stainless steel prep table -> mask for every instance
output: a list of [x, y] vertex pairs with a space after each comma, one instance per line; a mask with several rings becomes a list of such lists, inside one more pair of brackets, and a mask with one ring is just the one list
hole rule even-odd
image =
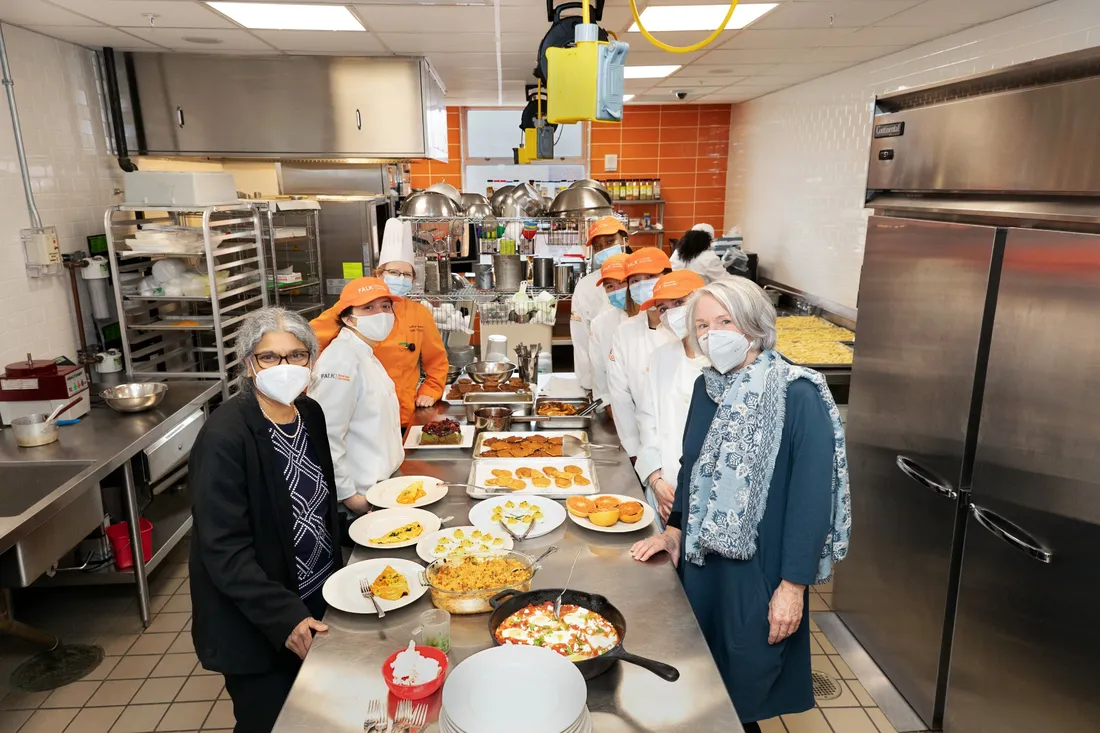
[[[137, 499], [130, 459], [166, 435], [221, 391], [221, 381], [172, 381], [163, 401], [155, 408], [146, 412], [128, 414], [118, 413], [103, 405], [95, 406], [77, 425], [61, 426], [58, 443], [32, 448], [19, 448], [11, 430], [0, 430], [0, 491], [19, 491], [28, 471], [38, 471], [41, 496], [25, 509], [12, 516], [0, 516], [0, 552], [6, 551], [119, 467], [124, 469], [125, 489], [124, 494], [133, 547], [140, 546]], [[117, 574], [121, 580], [135, 582], [138, 587], [139, 602], [143, 623], [149, 625], [149, 594], [145, 564], [140, 552], [135, 554], [135, 572]], [[176, 531], [180, 536], [191, 526], [188, 518]], [[42, 479], [44, 475], [57, 476], [56, 487]]]
[[[605, 595], [625, 614], [630, 629], [625, 645], [630, 652], [674, 665], [682, 675], [672, 684], [639, 667], [621, 662], [588, 683], [588, 703], [597, 733], [720, 731], [735, 733], [743, 730], [671, 563], [664, 554], [644, 565], [633, 560], [627, 551], [635, 541], [657, 531], [656, 526], [633, 533], [611, 534], [585, 530], [567, 519], [562, 527], [545, 536], [517, 544], [515, 549], [535, 555], [554, 543], [560, 550], [547, 558], [533, 582], [533, 588], [562, 587], [577, 551], [581, 552], [569, 587]], [[421, 612], [431, 608], [430, 593], [409, 606], [389, 613], [382, 619], [330, 610], [325, 619], [330, 631], [317, 636], [274, 729], [276, 733], [361, 732], [369, 700], [389, 695], [379, 669], [387, 656], [407, 644]], [[408, 450], [400, 474], [433, 476], [449, 481], [465, 482], [472, 458], [469, 450]], [[452, 668], [471, 654], [491, 646], [487, 614], [452, 616], [450, 663]], [[603, 491], [642, 497], [641, 488], [625, 453], [602, 449], [592, 450]], [[449, 526], [464, 525], [473, 501], [457, 488], [429, 509], [441, 517], [455, 515]], [[358, 547], [353, 551], [352, 562], [374, 557], [401, 557], [421, 563], [412, 547], [385, 552]], [[593, 443], [618, 444], [616, 435], [607, 420], [597, 421], [588, 429]], [[417, 410], [416, 423], [431, 421], [448, 409], [441, 403], [441, 410]], [[430, 717], [434, 722], [441, 695], [433, 696]], [[449, 415], [461, 421], [461, 407], [450, 407]], [[433, 721], [424, 733], [434, 733], [440, 729]]]

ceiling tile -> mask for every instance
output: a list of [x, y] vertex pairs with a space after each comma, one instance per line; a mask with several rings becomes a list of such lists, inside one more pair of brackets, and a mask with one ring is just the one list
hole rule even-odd
[[[658, 40], [666, 44], [678, 47], [690, 46], [704, 40], [709, 34], [704, 31], [671, 31], [652, 33]], [[640, 33], [632, 32], [620, 35], [620, 39], [628, 42], [632, 49], [645, 50], [658, 50], [653, 46]], [[745, 31], [725, 31], [707, 48], [716, 48], [733, 40]]]
[[744, 76], [734, 76], [724, 74], [720, 75], [713, 75], [705, 79], [687, 79], [676, 77], [671, 77], [661, 80], [657, 88], [688, 90], [707, 89], [719, 88], [730, 85], [745, 78]]
[[[163, 28], [128, 28], [127, 31], [146, 40], [171, 49], [210, 53], [253, 51], [275, 53], [275, 49], [244, 30], [198, 29], [194, 30]], [[185, 38], [220, 39], [218, 44], [190, 42]]]
[[47, 3], [42, 0], [0, 0], [0, 21], [20, 26], [61, 25], [69, 26], [98, 25], [96, 21], [68, 11]]
[[236, 28], [237, 26], [202, 3], [167, 0], [144, 0], [137, 2], [130, 0], [49, 0], [54, 4], [115, 27], [149, 27], [149, 15], [155, 15], [154, 27], [199, 28]]
[[273, 47], [291, 53], [314, 53], [324, 55], [348, 54], [352, 55], [375, 54], [389, 54], [375, 34], [363, 32], [339, 32], [282, 30], [280, 31], [252, 31], [256, 36]]
[[826, 62], [845, 62], [858, 63], [883, 57], [904, 49], [907, 46], [899, 45], [888, 45], [884, 46], [821, 47], [809, 50], [806, 55], [808, 60]]
[[744, 49], [731, 48], [710, 51], [699, 63], [708, 64], [771, 64], [803, 59], [808, 57], [816, 50], [812, 48], [782, 49]]
[[85, 26], [27, 26], [28, 29], [47, 36], [90, 48], [112, 47], [117, 50], [158, 50], [158, 46], [119, 30], [102, 26], [93, 27]]
[[746, 76], [761, 73], [775, 67], [775, 64], [725, 64], [709, 65], [704, 60], [679, 71], [676, 75], [681, 77], [698, 78], [706, 78], [718, 74], [728, 74], [740, 76]]
[[627, 65], [685, 65], [702, 59], [705, 55], [705, 51], [682, 54], [676, 54], [658, 49], [652, 46], [647, 42], [640, 44], [632, 44], [627, 60]]
[[[501, 8], [501, 30], [506, 33], [519, 32], [538, 32], [544, 34], [551, 27], [547, 20], [545, 2], [516, 6], [506, 6]], [[493, 27], [493, 17], [490, 9], [489, 28]], [[603, 24], [607, 28], [607, 17]]]
[[495, 41], [493, 32], [481, 33], [394, 33], [384, 32], [379, 34], [382, 41], [389, 49], [398, 54], [429, 54], [433, 52], [456, 53], [483, 51], [495, 53]]
[[751, 30], [837, 28], [858, 28], [868, 26], [919, 4], [922, 0], [813, 0], [802, 2], [788, 2], [770, 12], [751, 26]]
[[822, 62], [796, 62], [775, 65], [760, 73], [761, 76], [801, 76], [805, 77], [822, 76], [850, 67], [853, 63], [835, 62], [830, 63]]
[[493, 8], [485, 6], [435, 6], [413, 5], [354, 5], [353, 10], [370, 29], [377, 32], [432, 33], [493, 33], [495, 29]]
[[960, 25], [941, 25], [939, 26], [872, 26], [854, 31], [847, 39], [847, 46], [872, 46], [895, 45], [907, 47], [926, 41], [943, 37], [962, 30], [967, 26]]
[[847, 38], [856, 32], [849, 28], [825, 28], [823, 29], [777, 30], [760, 30], [750, 29], [739, 33], [730, 41], [723, 44], [721, 49], [794, 49], [824, 46], [848, 46]]
[[971, 25], [987, 22], [1045, 4], [1051, 0], [967, 0], [963, 2], [956, 0], [927, 0], [920, 5], [890, 17], [882, 21], [881, 25], [900, 26], [926, 26], [939, 27], [945, 25]]

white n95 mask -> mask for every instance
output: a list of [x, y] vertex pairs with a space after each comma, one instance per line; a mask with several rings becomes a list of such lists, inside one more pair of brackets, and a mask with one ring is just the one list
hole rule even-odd
[[355, 316], [356, 329], [361, 335], [372, 341], [379, 342], [385, 339], [391, 333], [395, 320], [394, 314], [390, 312], [380, 312], [364, 316]]
[[751, 345], [750, 341], [742, 334], [728, 330], [712, 330], [699, 339], [701, 349], [710, 360], [715, 369], [724, 374], [741, 366], [744, 362]]
[[254, 378], [257, 389], [270, 399], [285, 405], [291, 405], [294, 401], [307, 387], [311, 378], [311, 371], [308, 367], [283, 363], [259, 371]]
[[664, 324], [676, 335], [678, 339], [683, 339], [688, 335], [687, 318], [687, 306], [680, 306], [666, 311], [661, 317]]

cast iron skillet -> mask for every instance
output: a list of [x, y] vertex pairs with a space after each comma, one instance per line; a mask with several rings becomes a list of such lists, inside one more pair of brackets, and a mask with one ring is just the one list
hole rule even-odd
[[[603, 596], [574, 590], [565, 590], [562, 605], [576, 605], [599, 614], [614, 626], [619, 636], [619, 642], [613, 649], [595, 658], [574, 662], [585, 679], [590, 679], [607, 671], [617, 659], [640, 666], [671, 682], [676, 681], [681, 676], [677, 669], [667, 664], [628, 653], [622, 646], [626, 635], [626, 622], [623, 614]], [[509, 589], [496, 594], [488, 601], [494, 609], [489, 620], [489, 632], [495, 644], [499, 645], [496, 639], [496, 629], [512, 614], [532, 604], [553, 603], [563, 589], [543, 589], [522, 593]]]

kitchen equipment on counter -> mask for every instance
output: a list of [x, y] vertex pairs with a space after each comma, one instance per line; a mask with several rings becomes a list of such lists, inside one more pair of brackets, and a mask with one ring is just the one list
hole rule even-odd
[[402, 216], [432, 218], [444, 218], [460, 216], [458, 205], [447, 195], [434, 191], [425, 191], [411, 194], [403, 204], [400, 212]]
[[498, 254], [493, 256], [493, 267], [495, 278], [495, 290], [503, 292], [509, 292], [518, 290], [521, 282], [525, 279], [525, 270], [526, 260], [518, 255]]
[[479, 290], [487, 291], [494, 289], [494, 279], [493, 266], [487, 262], [474, 265], [475, 279], [475, 287]]
[[447, 348], [447, 352], [449, 363], [449, 367], [457, 367], [460, 372], [463, 369], [468, 365], [476, 360], [476, 350], [474, 346], [470, 345], [464, 345], [460, 346], [452, 346]]
[[[508, 361], [487, 360], [474, 362], [467, 365], [465, 369], [466, 373], [477, 384], [500, 383], [506, 382], [516, 370], [516, 365]], [[494, 348], [503, 350], [507, 348], [506, 339], [502, 346], [496, 346], [492, 340], [494, 336], [490, 336], [490, 354], [497, 353]]]
[[90, 408], [89, 378], [84, 367], [73, 365], [60, 365], [50, 360], [34, 360], [28, 352], [26, 361], [8, 364], [0, 381], [0, 417], [4, 424], [10, 424], [15, 418], [40, 414], [48, 414], [58, 407], [67, 404], [74, 397], [80, 397], [79, 403], [60, 415], [61, 420], [73, 420], [87, 413]]
[[535, 288], [553, 288], [555, 285], [555, 262], [553, 257], [546, 256], [544, 257], [535, 257], [533, 263], [533, 283]]
[[515, 351], [517, 358], [519, 377], [526, 382], [533, 383], [536, 381], [538, 370], [538, 362], [542, 349], [541, 344], [537, 343], [530, 346], [520, 343], [515, 347]]
[[121, 351], [117, 349], [110, 349], [105, 352], [96, 353], [97, 362], [95, 366], [96, 372], [101, 374], [122, 372], [123, 366], [123, 359]]
[[548, 417], [547, 421], [539, 424], [552, 429], [576, 429], [587, 428], [593, 418], [592, 415], [602, 403], [602, 399], [591, 401], [587, 398], [560, 399], [540, 396], [535, 403], [533, 413], [538, 416], [541, 406], [551, 402], [571, 404], [579, 410], [576, 414], [563, 416], [539, 416]]
[[490, 334], [487, 338], [485, 362], [510, 362], [507, 354], [508, 346], [507, 336], [500, 334]]
[[168, 389], [168, 384], [161, 382], [144, 382], [123, 384], [101, 391], [100, 396], [108, 406], [118, 412], [131, 413], [142, 412], [156, 407], [163, 399]]
[[[429, 588], [433, 605], [454, 615], [465, 615], [492, 612], [489, 599], [505, 590], [525, 591], [530, 589], [532, 578], [541, 568], [536, 558], [521, 552], [510, 550], [472, 553], [453, 559], [444, 557], [433, 561], [423, 572], [423, 584]], [[451, 590], [439, 587], [437, 577], [439, 570], [445, 565], [459, 563], [468, 558], [477, 559], [501, 558], [518, 561], [525, 569], [515, 573], [517, 577], [516, 582], [493, 588], [461, 591]], [[556, 547], [551, 545], [550, 551], [556, 551]], [[479, 526], [475, 521], [470, 523]], [[489, 527], [488, 522], [484, 526]]]
[[482, 407], [474, 411], [474, 424], [477, 431], [510, 432], [515, 422], [543, 422], [549, 420], [549, 417], [533, 416], [517, 416], [509, 406], [494, 405], [496, 406]]
[[58, 426], [56, 420], [61, 413], [74, 407], [79, 403], [80, 398], [76, 398], [57, 407], [49, 414], [40, 414], [28, 415], [14, 419], [11, 424], [17, 443], [21, 447], [35, 447], [49, 444], [58, 441]]
[[476, 417], [475, 412], [485, 407], [508, 407], [514, 416], [526, 416], [531, 414], [534, 403], [533, 394], [524, 392], [508, 393], [486, 393], [467, 393], [463, 399], [467, 419], [470, 424], [475, 423]]
[[576, 283], [576, 277], [573, 263], [563, 262], [555, 265], [554, 290], [560, 294], [569, 294], [573, 293]]
[[563, 604], [578, 606], [600, 615], [612, 625], [618, 634], [618, 642], [613, 649], [597, 657], [573, 662], [586, 680], [604, 673], [617, 661], [627, 662], [641, 667], [672, 683], [679, 679], [680, 673], [676, 668], [662, 662], [631, 654], [623, 647], [627, 631], [627, 622], [622, 613], [602, 595], [559, 588], [553, 588], [519, 593], [511, 589], [502, 591], [489, 599], [493, 610], [489, 620], [489, 631], [495, 644], [500, 644], [495, 635], [497, 628], [513, 614], [531, 605], [552, 604], [560, 594]]
[[[591, 453], [588, 433], [582, 429], [574, 431], [544, 431], [537, 433], [538, 437], [548, 440], [552, 438], [563, 438], [563, 447], [567, 441], [578, 448], [577, 452], [571, 455], [563, 452], [563, 456], [572, 457], [591, 458]], [[486, 444], [493, 441], [506, 440], [513, 437], [524, 438], [532, 438], [535, 434], [529, 432], [497, 432], [485, 430], [479, 432], [473, 446], [472, 453], [474, 460], [493, 461], [508, 460], [503, 458], [483, 457], [482, 453], [489, 450]]]

